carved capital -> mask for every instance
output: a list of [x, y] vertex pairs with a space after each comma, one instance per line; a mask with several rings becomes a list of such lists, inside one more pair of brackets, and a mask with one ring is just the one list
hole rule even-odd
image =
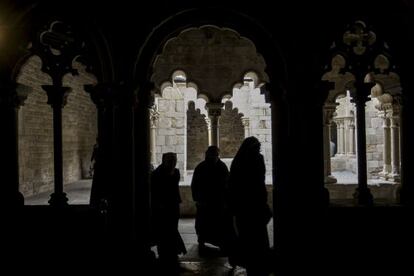
[[242, 122], [242, 123], [245, 128], [250, 126], [250, 118], [245, 117], [241, 118]]
[[158, 121], [160, 114], [157, 109], [155, 105], [149, 109], [150, 115], [150, 124], [151, 128], [156, 128], [157, 126]]
[[375, 86], [375, 83], [369, 82], [369, 83], [361, 81], [362, 80], [356, 80], [354, 84], [354, 88], [351, 89], [350, 94], [351, 98], [351, 102], [356, 104], [357, 106], [360, 105], [365, 106], [365, 104], [369, 99], [369, 95], [370, 97], [372, 87]]
[[330, 125], [329, 124], [331, 123], [335, 113], [337, 104], [326, 104], [323, 106], [324, 118], [324, 124]]
[[224, 105], [223, 103], [208, 103], [207, 102], [206, 107], [208, 111], [208, 115], [213, 117], [217, 117], [221, 115], [222, 109]]
[[58, 107], [62, 108], [66, 105], [68, 96], [71, 91], [70, 87], [59, 86], [49, 85], [42, 85], [42, 89], [46, 91], [48, 97], [48, 101], [47, 103], [53, 107]]

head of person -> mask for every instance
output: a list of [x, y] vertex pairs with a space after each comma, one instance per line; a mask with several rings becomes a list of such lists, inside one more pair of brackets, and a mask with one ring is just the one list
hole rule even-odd
[[240, 148], [244, 153], [249, 155], [252, 154], [256, 154], [260, 153], [261, 144], [259, 140], [255, 137], [253, 136], [249, 136], [251, 137], [247, 137], [243, 142]]
[[162, 157], [162, 164], [165, 169], [169, 171], [171, 171], [176, 167], [177, 161], [177, 154], [173, 152], [166, 152], [168, 153], [164, 153]]
[[205, 159], [207, 162], [216, 163], [219, 159], [219, 155], [220, 151], [218, 147], [216, 146], [209, 146], [205, 153]]

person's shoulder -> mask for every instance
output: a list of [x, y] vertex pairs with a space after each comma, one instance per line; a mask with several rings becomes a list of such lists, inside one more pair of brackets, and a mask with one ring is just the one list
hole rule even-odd
[[220, 165], [223, 169], [224, 168], [228, 169], [226, 164], [220, 159], [218, 161], [219, 167]]

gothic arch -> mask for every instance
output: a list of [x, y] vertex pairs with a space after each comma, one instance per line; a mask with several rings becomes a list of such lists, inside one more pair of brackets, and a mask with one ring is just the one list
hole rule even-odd
[[[139, 88], [153, 86], [147, 82], [152, 78], [152, 67], [158, 55], [162, 50], [165, 44], [171, 39], [178, 36], [182, 32], [187, 29], [196, 28], [207, 25], [213, 25], [222, 28], [234, 30], [254, 43], [257, 49], [257, 52], [261, 54], [266, 62], [266, 73], [268, 74], [270, 83], [276, 83], [280, 86], [284, 86], [287, 78], [285, 61], [282, 52], [274, 39], [270, 36], [269, 32], [251, 18], [241, 13], [228, 9], [210, 8], [204, 9], [192, 9], [183, 11], [168, 18], [159, 24], [148, 36], [142, 47], [138, 51], [131, 77], [135, 86]], [[138, 98], [146, 97], [142, 95], [148, 92], [142, 89], [138, 89]]]

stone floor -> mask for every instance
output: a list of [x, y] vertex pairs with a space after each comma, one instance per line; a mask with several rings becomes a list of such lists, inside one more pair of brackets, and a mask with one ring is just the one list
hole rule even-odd
[[[180, 261], [183, 272], [179, 275], [186, 276], [220, 276], [225, 275], [242, 276], [246, 275], [245, 271], [242, 267], [237, 267], [232, 271], [226, 257], [220, 256], [218, 249], [210, 245], [207, 256], [200, 257], [198, 253], [197, 237], [195, 232], [194, 223], [194, 219], [190, 218], [182, 218], [179, 223], [179, 231], [184, 241], [187, 250], [187, 254], [180, 256]], [[69, 200], [69, 204], [88, 204], [90, 191], [91, 181], [89, 180], [81, 180], [81, 181], [71, 184], [65, 186], [65, 191]], [[26, 198], [25, 201], [27, 205], [46, 205], [50, 197], [50, 193], [43, 193], [38, 195]], [[269, 238], [271, 246], [273, 246], [273, 221], [271, 221], [268, 226]], [[156, 249], [155, 247], [151, 249], [156, 253]]]

